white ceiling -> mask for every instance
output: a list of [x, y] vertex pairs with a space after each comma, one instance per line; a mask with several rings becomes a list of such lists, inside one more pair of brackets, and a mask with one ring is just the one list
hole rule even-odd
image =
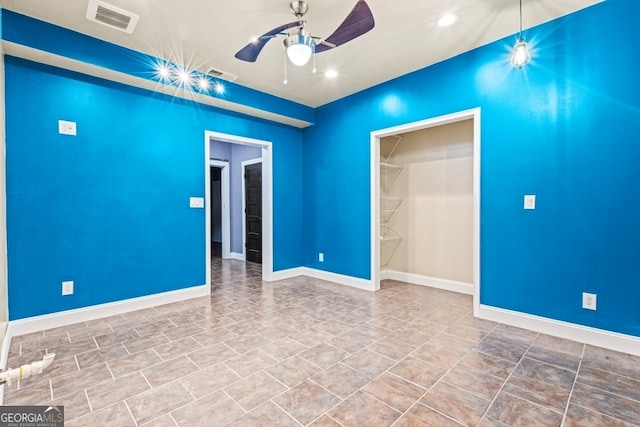
[[[311, 63], [304, 67], [288, 66], [288, 84], [283, 84], [283, 50], [281, 37], [269, 42], [254, 64], [238, 60], [233, 55], [246, 44], [251, 36], [260, 35], [278, 26], [296, 20], [289, 10], [289, 0], [105, 0], [110, 4], [140, 15], [140, 20], [133, 34], [128, 34], [85, 19], [88, 0], [0, 0], [0, 5], [4, 8], [124, 46], [183, 64], [202, 71], [215, 68], [238, 76], [236, 83], [310, 106], [315, 107], [454, 56], [518, 32], [520, 0], [367, 0], [376, 22], [374, 30], [346, 44], [317, 55], [318, 74], [313, 75]], [[308, 0], [307, 28], [313, 35], [326, 37], [337, 28], [355, 4], [357, 0]], [[527, 28], [598, 3], [603, 0], [523, 0], [523, 25]], [[454, 12], [461, 18], [453, 27], [438, 28], [434, 21], [445, 12]], [[340, 75], [334, 79], [326, 79], [322, 74], [328, 68], [335, 68]]]

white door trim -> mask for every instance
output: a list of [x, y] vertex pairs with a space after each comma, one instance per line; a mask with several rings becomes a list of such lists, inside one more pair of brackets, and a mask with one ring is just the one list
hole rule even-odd
[[273, 268], [273, 183], [272, 160], [272, 142], [235, 135], [206, 130], [204, 135], [205, 151], [205, 187], [206, 236], [206, 262], [207, 282], [209, 286], [211, 282], [211, 247], [210, 242], [211, 238], [210, 213], [210, 141], [215, 140], [228, 143], [260, 147], [262, 152], [262, 217], [262, 281], [272, 282]]
[[472, 109], [384, 129], [372, 131], [370, 135], [370, 166], [371, 176], [370, 183], [371, 187], [370, 191], [371, 227], [370, 243], [371, 251], [371, 282], [372, 290], [380, 290], [380, 285], [380, 166], [380, 139], [389, 136], [447, 124], [469, 119], [474, 119], [473, 152], [473, 276], [473, 313], [477, 317], [480, 307], [480, 186], [481, 128], [480, 124], [481, 108]]
[[227, 259], [231, 258], [230, 253], [230, 193], [229, 170], [229, 161], [212, 160], [210, 162], [210, 166], [221, 168], [221, 191], [222, 213], [221, 217], [222, 239], [222, 258]]
[[245, 181], [244, 177], [245, 173], [245, 166], [262, 163], [262, 158], [258, 158], [256, 159], [247, 160], [241, 162], [241, 169], [243, 173], [243, 178], [241, 182], [242, 200], [242, 213], [243, 217], [242, 226], [242, 255], [244, 260], [246, 260], [246, 196]]

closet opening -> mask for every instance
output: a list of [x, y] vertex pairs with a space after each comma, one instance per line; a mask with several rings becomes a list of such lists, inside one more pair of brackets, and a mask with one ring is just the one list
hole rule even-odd
[[371, 276], [373, 290], [380, 290], [380, 280], [391, 279], [473, 295], [474, 316], [479, 309], [480, 271], [479, 225], [480, 185], [480, 109], [479, 108], [371, 132]]

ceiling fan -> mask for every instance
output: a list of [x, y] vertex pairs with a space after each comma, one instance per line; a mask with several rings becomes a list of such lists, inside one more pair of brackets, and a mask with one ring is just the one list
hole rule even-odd
[[371, 11], [365, 0], [359, 0], [339, 27], [329, 36], [325, 39], [310, 35], [305, 28], [306, 20], [302, 19], [309, 9], [306, 1], [291, 1], [289, 10], [296, 16], [297, 20], [277, 27], [258, 38], [244, 47], [235, 54], [235, 58], [249, 62], [255, 62], [258, 56], [268, 41], [278, 36], [284, 36], [284, 46], [288, 57], [293, 64], [299, 66], [305, 65], [314, 53], [320, 53], [339, 46], [360, 36], [371, 30], [375, 24]]

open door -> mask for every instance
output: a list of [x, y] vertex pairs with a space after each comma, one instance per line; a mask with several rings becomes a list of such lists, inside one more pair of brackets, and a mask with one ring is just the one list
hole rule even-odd
[[244, 170], [245, 196], [245, 232], [246, 260], [251, 262], [262, 263], [262, 163], [246, 164]]

